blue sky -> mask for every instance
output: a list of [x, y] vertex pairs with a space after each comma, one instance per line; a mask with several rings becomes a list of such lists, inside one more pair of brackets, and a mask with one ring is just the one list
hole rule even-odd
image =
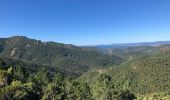
[[104, 44], [119, 43], [142, 42], [157, 41], [170, 40], [170, 0], [0, 0], [0, 37], [7, 37], [15, 35], [22, 35], [27, 36], [31, 38], [40, 39], [44, 41], [53, 41], [65, 43], [69, 44], [82, 45], [89, 45]]

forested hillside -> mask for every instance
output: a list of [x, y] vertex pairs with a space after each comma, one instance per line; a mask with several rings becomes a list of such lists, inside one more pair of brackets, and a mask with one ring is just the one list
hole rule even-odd
[[79, 74], [83, 72], [87, 71], [92, 68], [99, 67], [106, 67], [115, 64], [119, 64], [123, 61], [122, 60], [120, 57], [114, 56], [110, 56], [102, 54], [93, 50], [91, 50], [84, 48], [77, 47], [72, 45], [68, 45], [59, 43], [51, 42], [42, 42], [39, 40], [30, 39], [26, 37], [18, 36], [13, 36], [15, 37], [0, 39], [0, 57], [3, 58], [10, 58], [19, 60], [30, 63], [34, 63], [47, 66], [61, 68], [70, 71], [70, 70], [78, 73]]
[[[93, 86], [96, 82], [98, 77], [102, 74], [106, 74], [111, 77], [116, 81], [120, 81], [121, 83], [119, 84], [125, 84], [129, 87], [128, 89], [132, 92], [139, 98], [144, 98], [140, 100], [142, 100], [145, 98], [150, 98], [149, 100], [169, 100], [170, 98], [168, 95], [169, 93], [170, 95], [170, 84], [169, 86], [170, 80], [170, 52], [163, 52], [165, 53], [160, 53], [149, 57], [143, 58], [141, 58], [124, 63], [119, 66], [114, 67], [105, 69], [100, 69], [92, 70], [86, 73], [79, 78], [79, 80], [87, 82], [91, 86]], [[155, 98], [157, 97], [158, 95], [158, 98]]]
[[[159, 44], [161, 45], [157, 44], [156, 46], [156, 44], [152, 46], [153, 45], [147, 45], [135, 46], [137, 45], [132, 46], [114, 47], [106, 48], [102, 47], [104, 48], [100, 47], [102, 48], [89, 47], [87, 47], [97, 51], [103, 52], [104, 54], [113, 55], [113, 56], [115, 55], [120, 57], [126, 61], [128, 60], [132, 60], [143, 57], [147, 57], [155, 54], [163, 52], [170, 51], [170, 44], [168, 44], [170, 42], [164, 42], [167, 43], [167, 44], [161, 44], [163, 45]], [[155, 43], [157, 43], [156, 41]]]
[[120, 100], [131, 100], [135, 98], [134, 94], [129, 91], [128, 88], [122, 88], [123, 85], [118, 87], [117, 88], [118, 84], [113, 81], [110, 76], [104, 75], [104, 74], [99, 77], [98, 78], [97, 83], [92, 87], [90, 87], [87, 83], [79, 81], [75, 79], [72, 79], [67, 77], [63, 74], [59, 72], [54, 72], [48, 69], [49, 68], [42, 67], [38, 69], [35, 69], [32, 64], [32, 66], [25, 64], [21, 62], [16, 64], [14, 60], [10, 65], [10, 61], [0, 59], [0, 100], [52, 100], [109, 100], [113, 99]]
[[126, 63], [119, 67], [122, 67], [117, 69], [119, 70], [116, 70], [117, 74], [114, 73], [116, 72], [110, 72], [115, 78], [124, 79], [122, 80], [126, 79], [130, 81], [131, 83], [132, 90], [138, 93], [144, 94], [158, 92], [166, 92], [170, 93], [170, 84], [169, 86], [170, 80], [169, 81], [170, 75], [170, 52], [163, 52], [165, 53], [160, 53], [149, 57], [136, 60]]
[[136, 100], [169, 100], [170, 98], [170, 45], [150, 46], [138, 46], [126, 48], [119, 48], [108, 50], [103, 50], [96, 48], [88, 48], [78, 47], [73, 45], [50, 42], [42, 42], [39, 40], [30, 39], [26, 37], [17, 36], [9, 38], [1, 38], [0, 41], [0, 100], [34, 100], [32, 99], [41, 100]]
[[[122, 68], [126, 66], [121, 66], [121, 69], [112, 69], [110, 68], [104, 71], [97, 70], [87, 74], [83, 74], [86, 76], [91, 76], [87, 78], [87, 79], [92, 81], [89, 85], [89, 82], [86, 83], [86, 79], [82, 79], [83, 75], [79, 80], [67, 77], [62, 73], [53, 71], [43, 66], [39, 67], [33, 64], [25, 64], [27, 63], [5, 60], [0, 59], [0, 99], [3, 100], [30, 100], [34, 99], [39, 100], [39, 99], [46, 100], [135, 100], [133, 99], [142, 100], [169, 100], [170, 96], [168, 91], [169, 87], [167, 83], [168, 75], [167, 73], [161, 74], [162, 70], [158, 76], [150, 77], [148, 76], [145, 68], [139, 72], [139, 70], [134, 72], [132, 71], [131, 67], [127, 66], [127, 68]], [[146, 74], [146, 78], [140, 76], [144, 74], [142, 73]], [[159, 77], [160, 81], [153, 81], [151, 80], [158, 79]], [[148, 81], [139, 79], [147, 78]], [[151, 73], [155, 73], [154, 67]], [[154, 87], [156, 83], [157, 83], [156, 88], [152, 88]], [[146, 85], [146, 88], [142, 87]], [[162, 86], [166, 85], [166, 87]], [[139, 62], [134, 62], [137, 63]], [[152, 70], [147, 70], [150, 71]]]

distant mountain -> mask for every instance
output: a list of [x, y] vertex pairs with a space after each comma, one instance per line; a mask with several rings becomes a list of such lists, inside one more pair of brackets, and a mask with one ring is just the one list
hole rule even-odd
[[125, 48], [137, 46], [157, 46], [161, 45], [170, 44], [170, 41], [159, 41], [155, 42], [146, 42], [132, 43], [125, 43], [121, 44], [120, 42], [120, 44], [116, 44], [104, 45], [88, 46], [86, 47], [91, 47], [102, 48], [106, 49], [113, 48]]
[[60, 68], [71, 71], [74, 71], [75, 73], [79, 73], [79, 74], [88, 70], [92, 68], [99, 67], [105, 67], [109, 66], [113, 64], [120, 64], [122, 60], [120, 57], [114, 56], [108, 56], [95, 51], [95, 50], [88, 49], [68, 44], [57, 43], [53, 42], [43, 42], [39, 40], [31, 39], [21, 36], [13, 36], [15, 37], [5, 38], [0, 38], [0, 57], [3, 58], [9, 58], [23, 61], [29, 63], [34, 63], [46, 66], [48, 66]]
[[147, 42], [137, 43], [121, 44], [104, 45], [92, 46], [85, 47], [88, 48], [101, 52], [103, 52], [105, 54], [111, 55], [115, 55], [120, 57], [125, 60], [131, 60], [142, 57], [147, 56], [148, 56], [158, 53], [168, 51], [170, 50], [170, 41], [160, 41], [156, 42]]

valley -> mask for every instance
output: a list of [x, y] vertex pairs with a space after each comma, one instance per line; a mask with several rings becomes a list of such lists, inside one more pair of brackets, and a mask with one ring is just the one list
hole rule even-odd
[[170, 49], [170, 44], [159, 44], [159, 46], [131, 46], [123, 48], [108, 48], [86, 47], [80, 47], [68, 44], [57, 43], [53, 42], [41, 42], [40, 40], [30, 39], [26, 37], [20, 36], [16, 36], [8, 38], [1, 38], [0, 41], [0, 100], [21, 99], [32, 99], [53, 100], [51, 99], [60, 100], [146, 100], [144, 99], [153, 100], [169, 100], [170, 96], [170, 54], [169, 47]]

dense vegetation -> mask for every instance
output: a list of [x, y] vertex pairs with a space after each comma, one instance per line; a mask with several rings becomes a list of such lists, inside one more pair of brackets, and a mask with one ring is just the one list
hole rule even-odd
[[42, 65], [55, 67], [56, 68], [61, 68], [70, 71], [74, 71], [74, 74], [80, 74], [83, 72], [87, 71], [92, 68], [99, 67], [107, 67], [114, 64], [119, 64], [123, 61], [122, 60], [120, 57], [114, 56], [108, 56], [89, 49], [77, 47], [72, 45], [68, 45], [59, 43], [49, 42], [42, 42], [39, 40], [29, 39], [25, 37], [17, 36], [9, 38], [1, 39], [0, 40], [0, 57], [6, 58], [10, 58], [24, 61], [24, 62], [40, 64]]
[[97, 81], [93, 86], [89, 86], [87, 83], [83, 82], [73, 79], [71, 79], [58, 72], [52, 72], [44, 67], [38, 70], [33, 71], [32, 67], [26, 67], [27, 65], [23, 66], [20, 64], [10, 65], [6, 62], [0, 59], [0, 100], [8, 100], [15, 99], [13, 100], [23, 99], [27, 99], [32, 100], [32, 99], [53, 100], [110, 100], [114, 99], [121, 100], [131, 100], [135, 98], [135, 96], [128, 90], [128, 86], [125, 84], [118, 84], [121, 82], [115, 81], [109, 76], [105, 74], [100, 75], [97, 79]]
[[83, 48], [74, 46], [51, 42], [47, 42], [47, 43], [19, 36], [10, 38], [0, 39], [0, 100], [67, 100], [135, 100], [170, 100], [170, 53], [169, 49], [170, 45], [163, 45], [154, 47], [150, 46], [141, 46], [125, 48], [114, 48], [105, 50], [93, 48]]
[[157, 44], [157, 46], [144, 45], [140, 46], [131, 46], [119, 47], [115, 48], [117, 47], [109, 48], [101, 48], [97, 49], [93, 47], [90, 47], [94, 49], [92, 50], [96, 50], [104, 53], [105, 54], [111, 55], [115, 55], [120, 57], [126, 61], [127, 60], [133, 60], [137, 58], [146, 57], [162, 52], [165, 52], [170, 50], [170, 45], [168, 44], [162, 44], [164, 45]]
[[128, 79], [132, 82], [131, 86], [133, 90], [134, 91], [138, 93], [144, 94], [158, 92], [166, 92], [170, 93], [170, 73], [170, 52], [164, 52], [166, 53], [161, 53], [157, 55], [156, 55], [146, 58], [139, 59], [135, 61], [130, 62], [123, 65], [121, 69], [119, 69], [119, 75], [117, 76], [113, 73], [112, 74], [113, 76], [118, 78], [118, 77], [124, 79]]
[[[79, 79], [80, 80], [84, 81], [91, 85], [97, 81], [97, 77], [101, 75], [102, 73], [106, 73], [114, 79], [118, 81], [122, 81], [126, 83], [130, 87], [129, 90], [133, 92], [138, 98], [152, 98], [151, 100], [161, 100], [156, 98], [167, 98], [164, 100], [169, 100], [170, 90], [170, 67], [169, 68], [170, 62], [170, 52], [163, 52], [165, 53], [160, 53], [146, 58], [142, 58], [131, 61], [124, 63], [121, 65], [116, 67], [105, 69], [99, 69], [90, 71], [82, 75]], [[155, 96], [155, 99], [152, 99], [154, 98]]]

